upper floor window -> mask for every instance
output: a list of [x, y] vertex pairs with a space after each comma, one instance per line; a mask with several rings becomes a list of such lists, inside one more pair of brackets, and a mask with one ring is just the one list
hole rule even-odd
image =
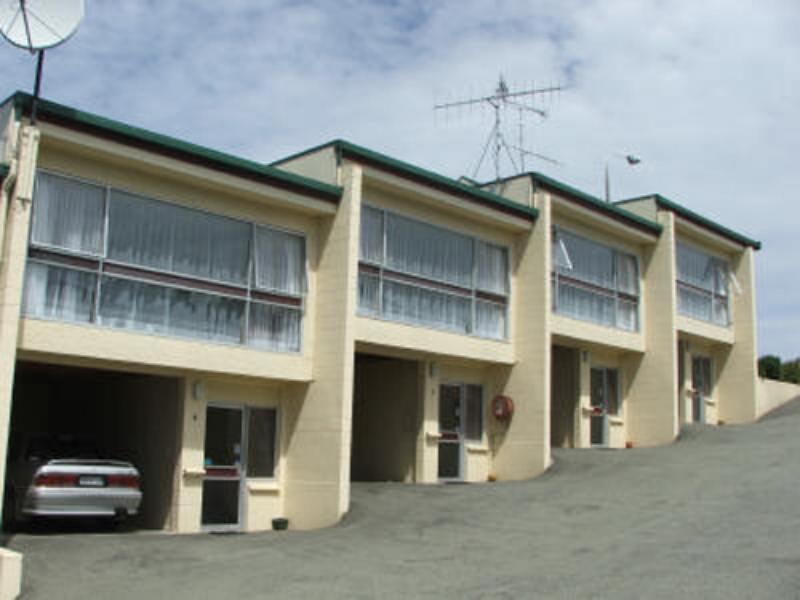
[[678, 242], [676, 251], [678, 312], [686, 316], [723, 326], [730, 325], [729, 289], [728, 282], [731, 277], [729, 265], [725, 260], [710, 255], [694, 247]]
[[638, 262], [635, 256], [605, 245], [557, 228], [552, 235], [552, 257], [553, 307], [554, 312], [578, 319], [630, 331], [637, 331], [639, 327], [638, 309], [639, 305], [639, 279]]
[[37, 176], [26, 283], [24, 313], [29, 316], [91, 323], [134, 330], [289, 351], [299, 351], [305, 288], [305, 239], [301, 235], [183, 207], [94, 184], [40, 171]]
[[507, 334], [509, 283], [508, 251], [504, 247], [366, 205], [361, 210], [359, 289], [359, 313], [398, 321], [417, 324], [495, 339], [505, 339]]

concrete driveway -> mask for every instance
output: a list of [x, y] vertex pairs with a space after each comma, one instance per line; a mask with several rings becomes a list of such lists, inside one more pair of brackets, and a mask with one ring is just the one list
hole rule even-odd
[[450, 486], [411, 486], [396, 484], [354, 484], [352, 510], [340, 526], [323, 531], [228, 535], [173, 536], [161, 534], [17, 534], [7, 546], [24, 553], [24, 598], [318, 598], [389, 598], [412, 597], [505, 598], [800, 598], [800, 405], [797, 401], [753, 426], [690, 427], [673, 446], [654, 449], [557, 451], [553, 468], [543, 477], [524, 482]]

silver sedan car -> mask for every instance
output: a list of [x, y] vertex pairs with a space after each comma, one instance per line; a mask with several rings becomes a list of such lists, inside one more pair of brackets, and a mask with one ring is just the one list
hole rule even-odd
[[139, 471], [129, 462], [103, 458], [91, 442], [69, 436], [32, 436], [23, 441], [20, 450], [9, 462], [6, 484], [6, 514], [10, 522], [32, 517], [107, 517], [123, 519], [137, 514], [142, 500]]

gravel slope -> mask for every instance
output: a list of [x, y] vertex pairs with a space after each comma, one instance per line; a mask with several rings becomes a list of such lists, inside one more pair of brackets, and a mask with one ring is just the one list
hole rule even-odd
[[25, 554], [24, 598], [357, 598], [441, 597], [466, 598], [800, 598], [800, 403], [799, 399], [752, 426], [688, 427], [674, 445], [657, 449], [556, 451], [554, 468], [535, 480], [481, 485], [415, 486], [396, 484], [354, 484], [351, 511], [340, 526], [322, 531], [234, 535], [88, 534], [82, 533], [18, 534], [7, 545]]

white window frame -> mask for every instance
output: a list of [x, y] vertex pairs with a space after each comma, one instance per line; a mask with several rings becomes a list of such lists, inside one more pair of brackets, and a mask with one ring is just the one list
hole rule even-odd
[[[578, 278], [569, 277], [559, 272], [559, 266], [556, 262], [556, 257], [552, 255], [552, 243], [550, 244], [551, 250], [551, 277], [553, 284], [552, 311], [562, 316], [606, 327], [637, 333], [641, 331], [641, 316], [642, 284], [640, 259], [638, 255], [628, 251], [575, 232], [567, 228], [559, 226], [553, 226], [551, 233], [559, 246], [565, 263], [562, 267], [570, 272], [574, 270], [574, 263], [561, 234], [566, 234], [609, 249], [612, 253], [614, 289], [585, 282]], [[614, 303], [614, 324], [600, 323], [593, 319], [585, 318], [558, 310], [558, 291], [560, 286], [564, 284], [613, 299]], [[636, 294], [619, 291], [618, 274], [618, 257], [623, 255], [633, 259], [636, 266]], [[635, 327], [631, 329], [619, 326], [619, 306], [621, 302], [635, 303], [636, 309]]]
[[[359, 278], [364, 275], [378, 278], [377, 303], [377, 311], [366, 310], [358, 306], [357, 311], [360, 316], [385, 320], [412, 326], [453, 331], [451, 328], [420, 323], [415, 321], [391, 318], [385, 315], [383, 304], [383, 293], [384, 281], [390, 281], [419, 288], [468, 299], [471, 306], [470, 323], [466, 333], [457, 333], [483, 339], [498, 341], [508, 341], [510, 326], [511, 286], [511, 271], [512, 259], [511, 248], [507, 245], [436, 224], [427, 223], [421, 219], [368, 203], [361, 206], [382, 213], [382, 256], [379, 262], [366, 260], [361, 257], [359, 243]], [[472, 243], [472, 270], [471, 283], [469, 288], [454, 284], [441, 284], [424, 276], [397, 269], [386, 268], [387, 240], [387, 220], [390, 215], [440, 230], [449, 234], [454, 234], [470, 239]], [[478, 243], [501, 248], [505, 253], [506, 262], [505, 285], [506, 291], [505, 295], [479, 290], [476, 284]], [[490, 337], [476, 333], [477, 302], [484, 302], [504, 307], [504, 330], [501, 337]], [[499, 302], [498, 298], [503, 298], [504, 302]]]
[[[102, 282], [104, 277], [109, 277], [225, 298], [240, 300], [245, 304], [239, 343], [174, 334], [164, 331], [155, 332], [129, 329], [122, 329], [138, 334], [194, 340], [198, 342], [237, 346], [262, 351], [301, 355], [303, 348], [309, 273], [308, 238], [307, 233], [260, 222], [246, 220], [192, 206], [187, 206], [162, 198], [47, 169], [36, 169], [38, 173], [102, 189], [104, 193], [103, 210], [102, 254], [75, 251], [34, 240], [32, 226], [29, 232], [29, 254], [27, 262], [66, 269], [94, 273], [97, 277], [94, 299], [89, 322], [79, 321], [84, 325], [111, 327], [102, 324], [99, 313], [102, 295]], [[245, 285], [193, 275], [189, 275], [124, 261], [108, 259], [110, 202], [112, 191], [117, 191], [133, 197], [193, 211], [212, 217], [228, 219], [247, 225], [249, 230], [249, 242], [247, 272], [247, 281]], [[257, 226], [297, 236], [302, 239], [304, 254], [302, 277], [302, 292], [297, 294], [281, 291], [263, 290], [255, 286], [255, 239]], [[300, 320], [297, 349], [288, 350], [278, 349], [250, 343], [249, 322], [251, 305], [268, 305], [298, 312]], [[287, 298], [288, 302], [272, 301], [259, 295]], [[120, 273], [113, 270], [114, 264], [123, 269], [133, 270], [137, 273]], [[29, 318], [60, 321], [63, 319], [24, 315]], [[173, 281], [158, 280], [159, 274]], [[35, 193], [33, 219], [36, 219]], [[106, 271], [107, 264], [113, 267], [110, 271]], [[211, 289], [206, 286], [215, 286], [220, 289]], [[191, 282], [197, 282], [200, 286], [194, 286]]]

